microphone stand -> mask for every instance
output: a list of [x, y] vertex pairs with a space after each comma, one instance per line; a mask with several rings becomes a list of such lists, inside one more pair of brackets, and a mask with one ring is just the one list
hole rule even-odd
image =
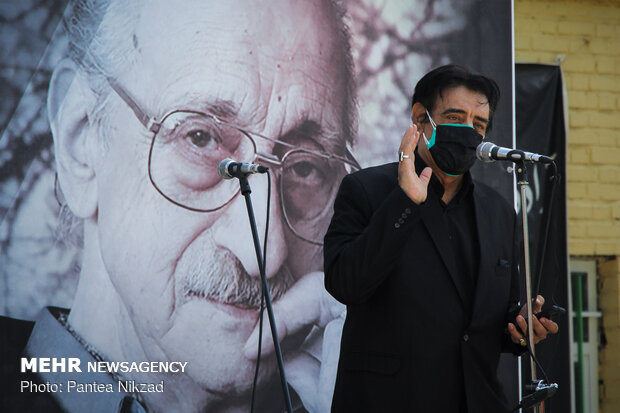
[[264, 261], [262, 256], [260, 243], [250, 195], [251, 189], [247, 178], [249, 174], [243, 174], [239, 179], [241, 192], [245, 199], [256, 253], [265, 299], [266, 306], [268, 314], [276, 357], [278, 365], [283, 393], [287, 410], [288, 413], [292, 413], [292, 406], [286, 378], [283, 360], [276, 327], [267, 280], [265, 273]]
[[[527, 320], [527, 338], [529, 342], [529, 347], [533, 356], [535, 356], [533, 326], [533, 322], [531, 283], [531, 276], [530, 261], [528, 220], [525, 189], [529, 185], [526, 166], [524, 161], [516, 162], [517, 184], [520, 190], [522, 226], [523, 232], [524, 256], [526, 292]], [[532, 382], [536, 382], [536, 367], [532, 356], [530, 358], [530, 365]], [[533, 407], [535, 413], [541, 413], [539, 405]]]

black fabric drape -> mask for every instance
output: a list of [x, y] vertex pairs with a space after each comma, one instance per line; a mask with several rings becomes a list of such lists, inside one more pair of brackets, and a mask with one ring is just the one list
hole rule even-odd
[[[515, 64], [516, 133], [516, 147], [525, 150], [554, 157], [561, 178], [551, 205], [550, 200], [552, 190], [552, 168], [542, 165], [528, 165], [529, 184], [527, 201], [531, 266], [533, 291], [540, 285], [539, 293], [545, 297], [547, 305], [555, 304], [568, 309], [568, 286], [566, 209], [566, 136], [563, 99], [562, 74], [559, 66], [535, 64]], [[545, 413], [570, 412], [571, 389], [570, 380], [569, 320], [569, 315], [557, 320], [561, 331], [536, 347], [536, 354], [551, 382], [558, 383], [560, 391], [547, 403]], [[545, 257], [541, 256], [545, 233], [545, 221], [550, 213], [551, 219]], [[530, 383], [529, 357], [523, 357], [523, 384]], [[537, 378], [543, 378], [539, 370]]]

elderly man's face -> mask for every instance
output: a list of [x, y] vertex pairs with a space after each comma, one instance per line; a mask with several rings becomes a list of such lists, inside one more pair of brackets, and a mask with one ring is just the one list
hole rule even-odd
[[[196, 213], [174, 205], [159, 194], [149, 180], [147, 163], [152, 136], [116, 95], [110, 105], [112, 131], [106, 139], [107, 150], [97, 162], [98, 208], [97, 222], [98, 240], [105, 268], [131, 316], [132, 325], [149, 359], [186, 360], [190, 377], [209, 391], [219, 394], [243, 394], [251, 386], [254, 364], [244, 358], [242, 349], [257, 320], [257, 310], [229, 303], [256, 300], [256, 296], [259, 274], [243, 198], [239, 196], [216, 212]], [[344, 87], [345, 77], [342, 48], [336, 39], [335, 21], [326, 4], [285, 0], [234, 5], [228, 2], [189, 1], [185, 4], [161, 0], [143, 9], [135, 36], [136, 65], [116, 79], [141, 105], [144, 111], [159, 118], [175, 108], [202, 111], [224, 104], [230, 110], [223, 118], [251, 131], [298, 145], [328, 152], [334, 150], [335, 137], [325, 138], [326, 132], [341, 131], [346, 102]], [[284, 222], [275, 184], [272, 196], [266, 275], [282, 290], [312, 270], [321, 270], [320, 247], [298, 239]], [[259, 232], [264, 233], [267, 186], [265, 176], [250, 177]], [[287, 150], [260, 138], [256, 142], [258, 151], [281, 156]], [[262, 365], [263, 376], [274, 372], [274, 362]], [[275, 170], [274, 185], [280, 171]], [[332, 200], [324, 199], [325, 208]]]

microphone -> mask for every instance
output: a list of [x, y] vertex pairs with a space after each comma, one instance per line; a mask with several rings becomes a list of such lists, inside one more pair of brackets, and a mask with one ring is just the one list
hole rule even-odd
[[484, 142], [479, 144], [476, 151], [476, 155], [478, 159], [484, 162], [492, 162], [496, 160], [505, 160], [515, 162], [528, 161], [538, 163], [553, 163], [554, 161], [549, 157], [538, 154], [515, 149], [500, 147], [491, 142]]
[[248, 163], [243, 163], [237, 162], [231, 159], [227, 158], [219, 162], [217, 169], [219, 174], [221, 178], [226, 179], [239, 178], [244, 177], [250, 174], [259, 173], [264, 173], [268, 171], [267, 167], [260, 165]]

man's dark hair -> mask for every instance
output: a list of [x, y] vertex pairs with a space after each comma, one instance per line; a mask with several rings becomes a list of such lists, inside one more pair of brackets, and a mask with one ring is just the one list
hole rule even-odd
[[500, 94], [499, 87], [495, 81], [483, 75], [475, 73], [467, 67], [452, 64], [436, 68], [429, 72], [420, 79], [416, 86], [412, 99], [412, 108], [415, 103], [421, 103], [430, 113], [437, 99], [443, 97], [443, 91], [454, 87], [463, 86], [472, 91], [486, 95], [489, 105], [489, 123], [487, 127], [487, 131], [491, 130], [493, 116], [496, 109]]

